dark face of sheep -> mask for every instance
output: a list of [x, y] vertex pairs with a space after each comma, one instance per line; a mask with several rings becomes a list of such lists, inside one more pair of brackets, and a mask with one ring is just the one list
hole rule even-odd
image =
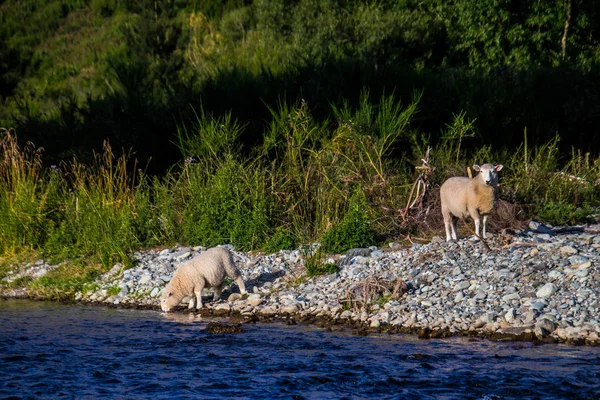
[[172, 292], [168, 291], [170, 292], [165, 292], [161, 297], [161, 308], [164, 312], [168, 312], [170, 311], [181, 302], [182, 299], [177, 296], [175, 296]]
[[482, 166], [476, 165], [472, 166], [474, 170], [480, 172], [480, 176], [484, 183], [489, 186], [498, 186], [498, 173], [504, 166], [500, 164], [496, 165], [490, 164], [483, 164]]

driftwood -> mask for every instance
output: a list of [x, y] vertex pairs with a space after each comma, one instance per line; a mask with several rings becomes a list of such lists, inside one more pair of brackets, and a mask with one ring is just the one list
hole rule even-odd
[[409, 211], [417, 206], [421, 214], [422, 212], [423, 204], [429, 184], [428, 179], [435, 169], [429, 162], [430, 147], [428, 147], [425, 156], [421, 159], [422, 165], [420, 166], [416, 166], [415, 169], [421, 171], [414, 183], [409, 194], [406, 206], [404, 209], [399, 210], [403, 220], [405, 222]]

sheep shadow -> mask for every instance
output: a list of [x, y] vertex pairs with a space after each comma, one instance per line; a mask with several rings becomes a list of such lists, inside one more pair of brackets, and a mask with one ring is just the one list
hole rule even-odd
[[[270, 272], [265, 272], [261, 274], [258, 277], [245, 281], [246, 290], [250, 293], [254, 292], [253, 291], [254, 287], [259, 287], [263, 286], [266, 282], [273, 282], [277, 279], [284, 276], [286, 272], [282, 270], [278, 271]], [[240, 291], [238, 286], [235, 282], [231, 282], [233, 283], [224, 289], [221, 297], [224, 298], [228, 297], [231, 293], [239, 293]]]

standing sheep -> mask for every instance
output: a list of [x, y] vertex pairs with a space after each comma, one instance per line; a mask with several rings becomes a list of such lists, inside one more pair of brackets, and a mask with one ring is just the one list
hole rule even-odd
[[219, 247], [214, 247], [194, 258], [181, 264], [175, 272], [170, 282], [165, 288], [161, 297], [161, 307], [164, 312], [168, 312], [176, 306], [187, 296], [192, 296], [189, 305], [190, 310], [195, 304], [198, 310], [202, 308], [202, 290], [206, 287], [215, 287], [213, 302], [219, 298], [223, 289], [225, 275], [235, 280], [239, 287], [242, 294], [246, 293], [245, 285], [240, 273], [233, 260], [231, 252], [225, 248]]
[[[496, 200], [498, 184], [498, 173], [503, 167], [503, 165], [485, 164], [481, 166], [475, 164], [472, 168], [480, 173], [472, 179], [465, 177], [454, 177], [450, 178], [443, 183], [440, 189], [441, 208], [443, 216], [447, 241], [458, 239], [456, 227], [458, 218], [464, 218], [469, 216], [474, 220], [476, 233], [478, 237], [486, 238], [486, 224], [488, 216], [494, 209]], [[481, 216], [483, 219], [483, 232], [480, 237]]]

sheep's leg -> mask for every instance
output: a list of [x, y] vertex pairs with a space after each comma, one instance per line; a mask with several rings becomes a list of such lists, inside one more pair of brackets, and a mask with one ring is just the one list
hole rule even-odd
[[475, 226], [475, 230], [477, 238], [481, 238], [481, 230], [480, 232], [481, 224], [481, 220], [479, 217], [475, 217], [477, 218], [474, 218]]
[[442, 207], [442, 211], [445, 229], [446, 235], [446, 241], [451, 241], [452, 237], [451, 232], [451, 225], [452, 217], [449, 212], [445, 207]]
[[484, 215], [483, 218], [483, 225], [482, 238], [486, 239], [486, 226], [488, 215]]
[[219, 300], [220, 296], [221, 296], [224, 284], [222, 282], [221, 284], [215, 287], [213, 298], [213, 301], [215, 301]]
[[457, 230], [457, 226], [458, 218], [456, 217], [452, 217], [451, 220], [452, 235], [452, 239], [456, 241], [458, 240]]
[[[196, 309], [200, 310], [203, 306], [202, 299], [202, 292], [204, 288], [204, 283], [200, 283], [195, 289], [194, 292], [196, 300]], [[193, 303], [193, 299], [191, 302], [190, 300], [190, 305], [194, 304]], [[191, 305], [190, 308], [194, 308]]]
[[452, 240], [451, 229], [451, 222], [449, 221], [444, 221], [445, 228], [446, 234], [446, 241], [450, 241]]
[[241, 295], [242, 294], [246, 294], [247, 293], [246, 291], [245, 284], [241, 276], [238, 276], [235, 280], [240, 290]]

